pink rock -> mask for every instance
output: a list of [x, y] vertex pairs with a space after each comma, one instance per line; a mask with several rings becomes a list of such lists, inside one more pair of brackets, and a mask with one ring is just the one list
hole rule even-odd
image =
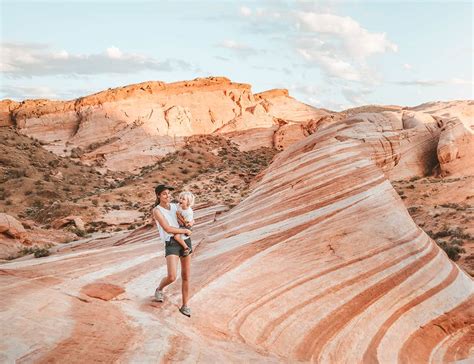
[[4, 213], [0, 213], [0, 232], [12, 238], [17, 239], [22, 239], [26, 236], [26, 231], [21, 223], [13, 217], [9, 215]]
[[[10, 107], [6, 102], [0, 105], [5, 114], [3, 120], [16, 120], [16, 126], [20, 132], [45, 142], [45, 148], [60, 155], [69, 155], [76, 147], [82, 150], [81, 160], [87, 164], [103, 168], [136, 172], [143, 166], [155, 163], [158, 159], [184, 144], [184, 138], [191, 135], [217, 133], [233, 133], [245, 150], [268, 145], [275, 127], [275, 118], [281, 118], [293, 123], [304, 123], [318, 118], [329, 113], [297, 101], [288, 95], [286, 90], [271, 91], [253, 96], [250, 85], [235, 83], [221, 77], [210, 78], [166, 84], [162, 82], [147, 82], [109, 90], [70, 101], [28, 100]], [[269, 129], [249, 144], [244, 141], [249, 130]]]
[[54, 229], [59, 229], [62, 227], [71, 223], [75, 225], [78, 229], [83, 230], [85, 229], [85, 225], [81, 217], [71, 215], [54, 221], [53, 221], [51, 225]]
[[446, 123], [441, 132], [437, 149], [437, 153], [442, 174], [447, 175], [474, 175], [474, 135], [473, 131], [469, 129], [457, 118], [453, 118]]

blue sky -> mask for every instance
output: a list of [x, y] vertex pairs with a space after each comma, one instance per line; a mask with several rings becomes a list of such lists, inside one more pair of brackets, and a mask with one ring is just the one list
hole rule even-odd
[[315, 106], [336, 110], [366, 104], [385, 104], [414, 105], [429, 101], [473, 98], [473, 6], [471, 2], [389, 1], [218, 1], [49, 1], [21, 1], [1, 0], [1, 20], [0, 97], [21, 100], [28, 98], [70, 99], [113, 87], [151, 80], [170, 82], [210, 76], [226, 76], [233, 81], [251, 84], [254, 93], [274, 88], [288, 88], [292, 96]]

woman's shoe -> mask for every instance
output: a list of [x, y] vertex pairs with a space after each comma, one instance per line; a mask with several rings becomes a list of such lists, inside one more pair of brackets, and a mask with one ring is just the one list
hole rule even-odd
[[188, 317], [191, 317], [191, 309], [187, 306], [182, 306], [179, 310], [182, 314]]

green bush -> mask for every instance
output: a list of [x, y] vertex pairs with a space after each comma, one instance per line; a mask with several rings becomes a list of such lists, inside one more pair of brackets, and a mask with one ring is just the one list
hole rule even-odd
[[457, 245], [453, 245], [449, 244], [445, 241], [441, 240], [436, 241], [439, 247], [443, 249], [451, 260], [455, 261], [459, 260], [460, 256], [461, 253], [465, 253], [464, 249]]

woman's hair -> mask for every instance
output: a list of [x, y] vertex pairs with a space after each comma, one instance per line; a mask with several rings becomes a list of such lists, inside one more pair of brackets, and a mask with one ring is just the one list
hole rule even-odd
[[195, 197], [192, 193], [188, 191], [184, 191], [179, 194], [179, 199], [183, 198], [186, 199], [189, 205], [189, 207], [191, 207], [193, 206], [195, 201]]
[[164, 191], [160, 191], [159, 193], [155, 191], [156, 196], [156, 200], [154, 206], [155, 207], [159, 205], [160, 203], [160, 196], [161, 192], [162, 192]]

